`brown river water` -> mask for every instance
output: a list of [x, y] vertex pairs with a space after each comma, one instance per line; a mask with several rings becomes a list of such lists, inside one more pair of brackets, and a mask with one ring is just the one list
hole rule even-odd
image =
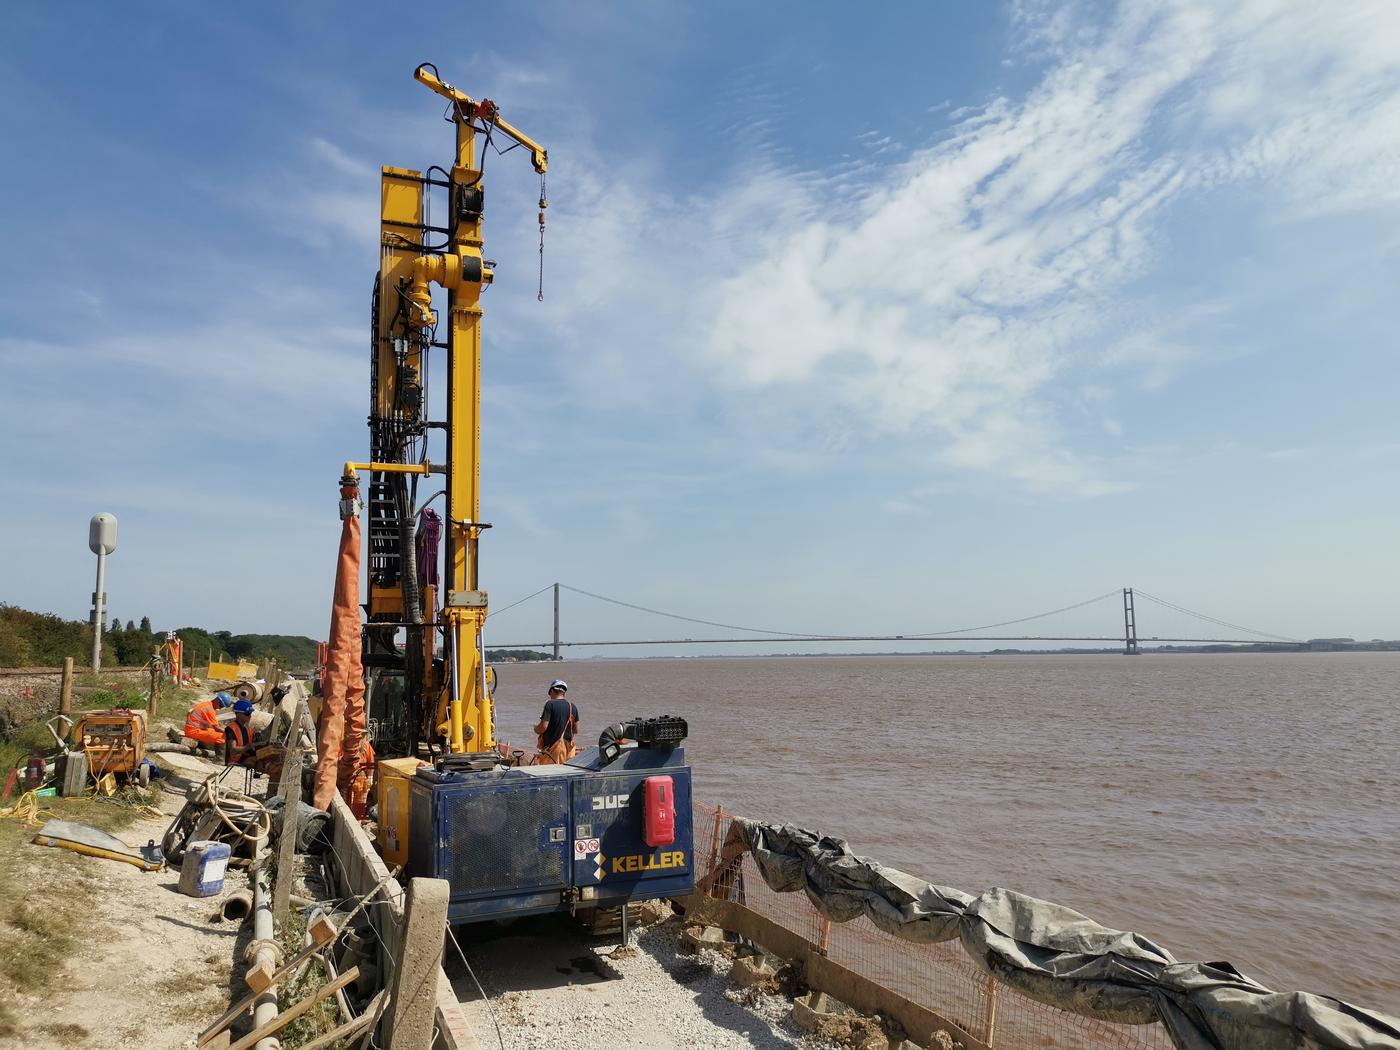
[[1109, 926], [1137, 931], [1184, 960], [1226, 960], [1275, 990], [1311, 990], [1400, 1016], [1400, 653], [1259, 655], [829, 657], [578, 661], [501, 666], [497, 699], [500, 736], [529, 741], [550, 678], [564, 676], [580, 709], [585, 744], [606, 724], [636, 715], [677, 714], [688, 718], [696, 798], [751, 817], [788, 821], [847, 839], [856, 851], [941, 884], [975, 893], [998, 885], [1068, 905]]

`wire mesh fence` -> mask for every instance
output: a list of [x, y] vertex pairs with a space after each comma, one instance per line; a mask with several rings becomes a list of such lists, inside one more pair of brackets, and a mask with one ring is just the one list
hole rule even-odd
[[708, 895], [736, 902], [811, 943], [830, 960], [955, 1023], [969, 1035], [995, 1050], [1173, 1050], [1172, 1042], [1160, 1024], [1131, 1026], [1107, 1023], [1064, 1011], [1028, 998], [995, 981], [968, 958], [957, 941], [923, 945], [901, 940], [878, 929], [864, 916], [843, 924], [827, 921], [802, 893], [778, 893], [767, 888], [750, 854], [726, 864], [722, 860], [722, 847], [733, 814], [699, 802], [694, 805], [697, 881], [713, 876]]

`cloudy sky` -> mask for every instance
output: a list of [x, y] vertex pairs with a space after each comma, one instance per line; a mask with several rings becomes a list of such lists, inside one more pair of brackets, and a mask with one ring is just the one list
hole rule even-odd
[[[1131, 585], [1225, 619], [1290, 636], [1400, 637], [1396, 298], [1400, 236], [1400, 7], [1382, 0], [1129, 0], [1121, 3], [959, 2], [836, 4], [579, 5], [522, 3], [386, 21], [382, 9], [324, 2], [222, 5], [167, 3], [37, 5], [10, 11], [0, 55], [1, 184], [9, 248], [0, 262], [0, 437], [11, 454], [0, 522], [0, 600], [82, 618], [92, 586], [86, 519], [104, 509], [122, 520], [107, 587], [117, 615], [230, 629], [324, 634], [334, 560], [338, 463], [366, 452], [368, 297], [377, 259], [377, 166], [447, 163], [452, 139], [438, 100], [410, 79], [421, 60], [546, 143], [551, 159], [544, 303], [536, 302], [535, 177], [519, 152], [488, 160], [487, 255], [499, 261], [485, 316], [484, 581], [498, 609], [553, 581], [702, 619], [795, 631], [912, 633], [1010, 619]], [[566, 637], [698, 637], [705, 628], [660, 620], [566, 592]], [[500, 615], [492, 640], [543, 638], [550, 608], [542, 596]], [[1036, 626], [1110, 634], [1122, 615], [1111, 599]], [[1191, 621], [1144, 607], [1143, 635], [1187, 632]]]

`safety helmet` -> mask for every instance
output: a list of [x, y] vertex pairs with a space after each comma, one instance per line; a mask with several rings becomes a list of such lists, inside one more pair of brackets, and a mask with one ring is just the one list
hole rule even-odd
[[252, 714], [254, 710], [254, 706], [249, 700], [243, 699], [239, 699], [232, 704], [234, 713]]
[[234, 701], [228, 692], [220, 691], [214, 697], [215, 701], [222, 707], [228, 707], [232, 705]]
[[548, 692], [552, 692], [558, 690], [566, 692], [568, 688], [567, 683], [561, 679], [555, 679], [548, 688]]

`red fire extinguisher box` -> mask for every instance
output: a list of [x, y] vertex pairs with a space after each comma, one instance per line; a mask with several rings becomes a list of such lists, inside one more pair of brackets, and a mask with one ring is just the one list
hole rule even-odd
[[659, 775], [646, 778], [644, 782], [644, 842], [653, 848], [672, 844], [675, 840], [675, 810], [672, 776]]

